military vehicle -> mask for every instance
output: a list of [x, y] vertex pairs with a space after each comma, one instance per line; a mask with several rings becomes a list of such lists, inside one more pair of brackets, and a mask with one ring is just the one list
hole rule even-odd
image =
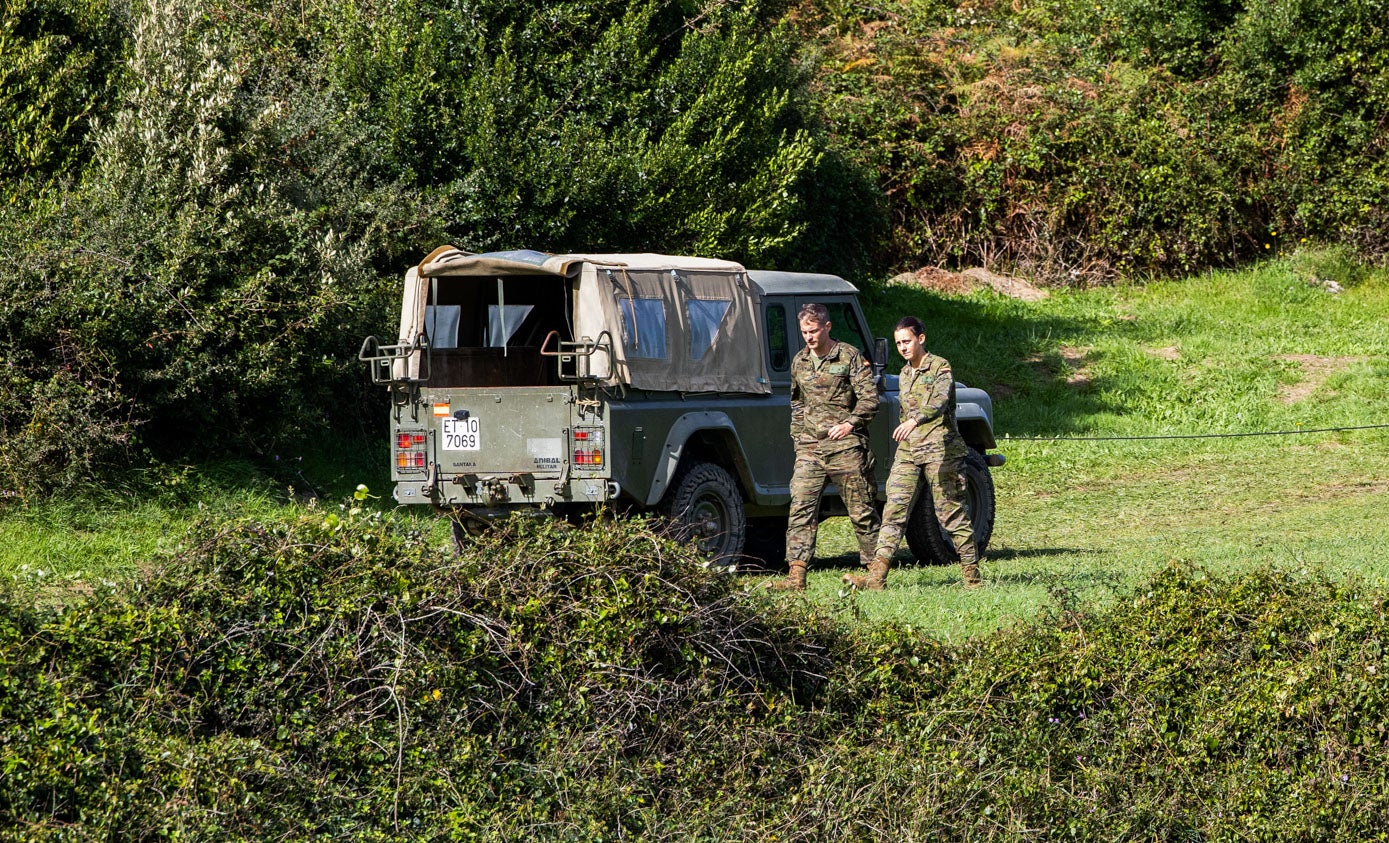
[[[897, 378], [886, 373], [888, 341], [871, 337], [853, 285], [834, 275], [750, 270], [730, 261], [651, 254], [548, 254], [529, 250], [476, 254], [442, 246], [406, 273], [397, 342], [366, 338], [359, 356], [389, 393], [391, 456], [395, 501], [433, 506], [453, 517], [456, 537], [516, 512], [571, 517], [598, 509], [657, 513], [704, 549], [713, 563], [733, 565], [750, 556], [781, 564], [794, 454], [789, 434], [789, 363], [802, 344], [796, 316], [801, 303], [821, 302], [830, 309], [833, 338], [858, 347], [873, 361], [883, 403], [869, 430], [881, 495], [895, 444], [889, 435], [898, 423]], [[966, 470], [970, 512], [981, 549], [991, 536], [995, 506], [990, 467], [1003, 464], [993, 436], [991, 399], [984, 391], [957, 384], [957, 423], [971, 449]], [[925, 562], [953, 563], [956, 553], [937, 523], [927, 492], [915, 504], [905, 537], [912, 552]], [[822, 518], [844, 512], [832, 485], [822, 505]]]

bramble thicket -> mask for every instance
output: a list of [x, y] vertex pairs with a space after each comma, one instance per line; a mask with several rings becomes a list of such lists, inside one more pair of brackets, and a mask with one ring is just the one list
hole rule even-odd
[[1265, 572], [1228, 579], [1173, 566], [1106, 611], [1079, 610], [1060, 597], [1051, 613], [982, 639], [948, 647], [899, 624], [866, 624], [794, 601], [743, 593], [740, 579], [705, 569], [694, 550], [632, 520], [588, 528], [515, 521], [453, 556], [403, 523], [355, 505], [284, 521], [232, 521], [198, 526], [137, 590], [100, 587], [77, 606], [51, 607], [19, 581], [0, 590], [0, 731], [6, 786], [0, 790], [0, 840], [122, 839], [585, 840], [784, 840], [875, 839], [1352, 841], [1375, 839], [1389, 817], [1382, 642], [1389, 631], [1382, 594], [1310, 577]]

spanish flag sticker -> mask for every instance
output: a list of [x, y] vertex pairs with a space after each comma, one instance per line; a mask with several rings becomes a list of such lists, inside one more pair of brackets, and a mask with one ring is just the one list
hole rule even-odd
[[450, 417], [450, 403], [435, 403], [433, 406], [433, 415], [436, 417]]

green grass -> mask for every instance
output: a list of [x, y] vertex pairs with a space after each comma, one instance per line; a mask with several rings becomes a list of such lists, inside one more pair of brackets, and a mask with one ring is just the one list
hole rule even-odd
[[138, 575], [155, 555], [177, 546], [198, 518], [220, 519], [289, 517], [309, 506], [332, 512], [350, 498], [358, 483], [366, 483], [380, 506], [390, 484], [383, 446], [365, 448], [361, 442], [325, 438], [319, 448], [267, 458], [262, 464], [222, 461], [203, 466], [164, 467], [132, 476], [132, 490], [96, 492], [80, 500], [56, 500], [29, 507], [14, 506], [0, 512], [0, 574], [79, 591], [99, 582], [125, 580]]
[[[1267, 566], [1360, 578], [1380, 587], [1389, 582], [1389, 522], [1382, 516], [1389, 504], [1389, 433], [1317, 437], [1313, 444], [1275, 440], [1267, 453], [1232, 454], [1215, 445], [1159, 461], [1123, 454], [1089, 472], [1076, 465], [1084, 444], [1017, 443], [1010, 447], [1010, 464], [995, 472], [999, 518], [984, 569], [991, 587], [979, 592], [962, 591], [957, 569], [916, 565], [903, 550], [883, 593], [844, 594], [837, 578], [857, 561], [847, 519], [829, 519], [821, 529], [822, 561], [810, 575], [811, 598], [833, 604], [842, 603], [867, 617], [901, 619], [946, 640], [972, 635], [1033, 616], [1045, 603], [1059, 598], [1097, 605], [1136, 587], [1158, 569], [1175, 562], [1191, 562], [1225, 573]], [[1037, 466], [1071, 464], [1065, 484], [1030, 477], [1022, 462]], [[1124, 465], [1132, 467], [1125, 475], [1111, 470]]]
[[1250, 433], [1389, 423], [1389, 281], [1381, 271], [1337, 297], [1307, 286], [1281, 261], [1248, 271], [1155, 284], [1055, 293], [1044, 302], [1024, 303], [986, 294], [950, 299], [895, 286], [875, 295], [871, 317], [880, 333], [902, 313], [919, 313], [927, 323], [933, 347], [951, 359], [961, 380], [987, 387], [995, 396], [996, 427], [1008, 464], [994, 471], [999, 512], [985, 572], [993, 587], [973, 594], [960, 590], [957, 570], [915, 565], [903, 550], [883, 593], [845, 594], [837, 580], [857, 562], [848, 521], [832, 518], [821, 527], [820, 562], [810, 575], [810, 598], [870, 617], [902, 620], [947, 640], [974, 635], [1030, 617], [1053, 599], [1099, 604], [1139, 586], [1151, 573], [1175, 561], [1193, 562], [1223, 573], [1268, 566], [1317, 571], [1384, 584], [1389, 571], [1389, 429], [1234, 438], [1109, 441], [1034, 441], [1046, 437], [1127, 437]]
[[[876, 334], [885, 335], [899, 316], [914, 312], [928, 324], [930, 346], [953, 361], [959, 379], [988, 388], [995, 397], [996, 428], [1009, 464], [995, 470], [999, 512], [985, 572], [992, 587], [965, 594], [953, 569], [914, 565], [903, 549], [884, 593], [843, 594], [838, 578], [856, 562], [847, 520], [831, 519], [822, 526], [819, 559], [810, 576], [810, 597], [842, 612], [900, 620], [947, 640], [976, 635], [1028, 618], [1057, 598], [1097, 605], [1138, 586], [1154, 571], [1174, 561], [1191, 561], [1225, 573], [1269, 565], [1361, 577], [1380, 585], [1389, 574], [1389, 430], [1229, 438], [1051, 442], [1050, 437], [1127, 437], [1249, 433], [1389, 423], [1389, 277], [1379, 271], [1337, 296], [1299, 282], [1290, 262], [1272, 262], [1246, 271], [1167, 282], [1055, 293], [1031, 304], [986, 293], [950, 298], [909, 287], [876, 288], [866, 297]], [[316, 451], [259, 467], [221, 466], [172, 478], [159, 494], [50, 504], [0, 513], [0, 575], [47, 576], [71, 584], [132, 576], [160, 548], [176, 542], [202, 511], [230, 517], [301, 508], [292, 493], [315, 487], [322, 507], [336, 507], [362, 481], [379, 495], [388, 492], [384, 461], [359, 444], [329, 442]]]

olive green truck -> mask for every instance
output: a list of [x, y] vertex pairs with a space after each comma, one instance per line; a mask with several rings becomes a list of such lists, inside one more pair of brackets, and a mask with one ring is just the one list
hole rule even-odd
[[[895, 446], [889, 434], [898, 423], [897, 377], [886, 373], [887, 340], [872, 338], [853, 285], [834, 275], [750, 270], [729, 261], [650, 254], [549, 254], [527, 250], [476, 254], [442, 246], [406, 274], [398, 339], [389, 345], [367, 337], [359, 355], [390, 395], [391, 469], [398, 503], [432, 505], [453, 517], [456, 535], [517, 512], [569, 517], [597, 509], [659, 513], [704, 549], [715, 564], [734, 565], [751, 557], [781, 563], [794, 457], [790, 434], [790, 362], [802, 344], [796, 315], [801, 304], [820, 301], [830, 309], [833, 338], [857, 346], [873, 361], [882, 404], [870, 430], [880, 496]], [[990, 467], [1004, 463], [995, 449], [991, 400], [985, 391], [956, 384], [956, 422], [970, 449], [966, 471], [969, 509], [981, 549], [992, 534], [995, 506]], [[924, 490], [915, 504], [906, 533], [910, 551], [924, 562], [947, 563], [957, 558]], [[844, 510], [832, 485], [822, 504], [822, 517]]]

